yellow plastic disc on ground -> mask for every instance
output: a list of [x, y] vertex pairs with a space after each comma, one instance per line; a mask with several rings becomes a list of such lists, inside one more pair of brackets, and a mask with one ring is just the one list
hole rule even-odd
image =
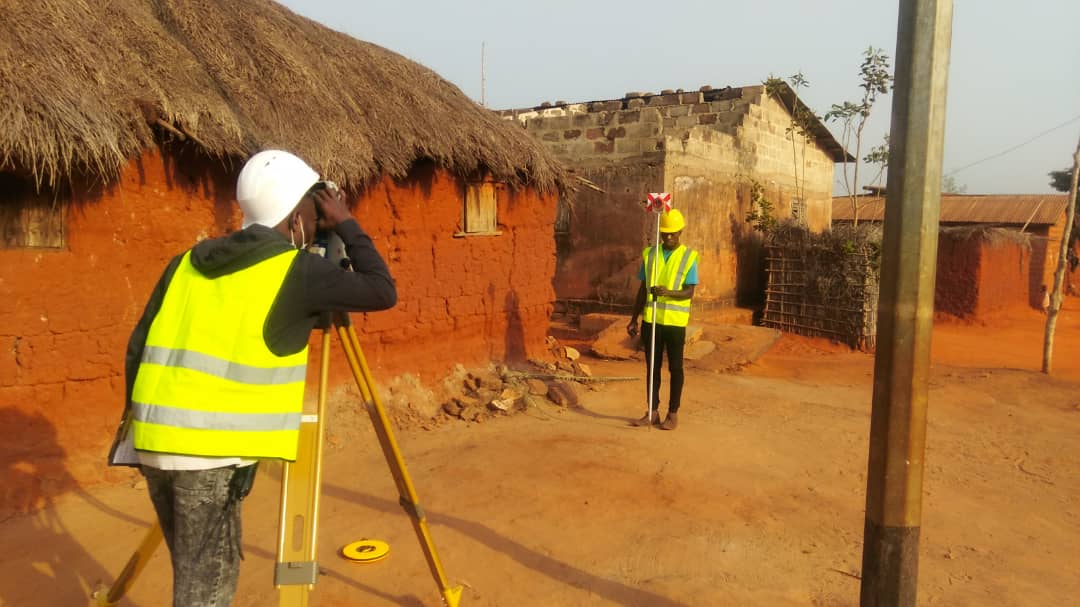
[[341, 553], [344, 558], [355, 562], [366, 563], [371, 563], [381, 560], [387, 556], [389, 552], [389, 546], [385, 541], [365, 539], [348, 544], [342, 548]]

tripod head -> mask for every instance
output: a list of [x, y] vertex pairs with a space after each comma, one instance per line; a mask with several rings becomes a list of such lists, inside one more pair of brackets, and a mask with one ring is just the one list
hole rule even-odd
[[343, 241], [337, 233], [332, 231], [320, 231], [316, 233], [314, 241], [307, 251], [320, 256], [329, 260], [343, 269], [352, 270], [351, 260], [347, 255]]
[[[337, 234], [331, 230], [320, 230], [316, 232], [314, 240], [308, 251], [328, 259], [343, 269], [351, 269], [351, 263], [346, 254], [343, 242]], [[325, 180], [316, 182], [308, 191], [312, 193], [322, 190], [329, 190], [336, 193], [340, 189], [334, 181]], [[320, 206], [316, 203], [315, 208], [317, 224], [322, 224], [324, 216]]]

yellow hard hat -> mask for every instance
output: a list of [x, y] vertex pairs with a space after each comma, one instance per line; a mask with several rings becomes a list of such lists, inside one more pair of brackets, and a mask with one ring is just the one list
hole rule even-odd
[[660, 224], [659, 231], [665, 233], [670, 233], [679, 232], [683, 230], [685, 226], [685, 221], [681, 212], [676, 209], [672, 209], [663, 213], [660, 218]]

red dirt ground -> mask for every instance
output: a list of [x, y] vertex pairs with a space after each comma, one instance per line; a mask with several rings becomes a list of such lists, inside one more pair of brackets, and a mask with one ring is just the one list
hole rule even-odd
[[[603, 606], [694, 607], [728, 605], [855, 606], [858, 600], [873, 357], [817, 340], [786, 336], [764, 358], [734, 374], [695, 368], [688, 376], [681, 427], [674, 433], [626, 426], [643, 409], [642, 381], [611, 382], [581, 393], [581, 409], [536, 405], [526, 413], [477, 424], [445, 423], [430, 431], [403, 429], [398, 436], [449, 578], [466, 586], [462, 606]], [[1080, 300], [1070, 299], [1058, 324], [1053, 375], [1039, 374], [1044, 317], [1023, 309], [981, 324], [939, 323], [934, 332], [919, 577], [920, 605], [1068, 605], [1080, 592], [1075, 564], [1080, 538], [1080, 347]], [[319, 548], [322, 576], [311, 601], [315, 606], [433, 606], [441, 604], [369, 426], [349, 403], [340, 403], [330, 423], [349, 430], [349, 440], [328, 453]], [[130, 484], [79, 488], [36, 513], [0, 522], [0, 606], [81, 605], [94, 584], [113, 579], [153, 518], [144, 487], [134, 476]], [[236, 607], [276, 605], [272, 582], [278, 472], [267, 464], [245, 506], [245, 555]], [[165, 553], [160, 551], [122, 604], [143, 607], [166, 605], [170, 580]], [[334, 555], [342, 545], [365, 536], [384, 539], [392, 545], [391, 556], [376, 565], [353, 565]], [[599, 376], [642, 375], [640, 362], [588, 361]]]

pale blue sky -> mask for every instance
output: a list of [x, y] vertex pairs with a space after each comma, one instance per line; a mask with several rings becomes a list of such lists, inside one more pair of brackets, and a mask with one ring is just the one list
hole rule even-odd
[[[715, 0], [619, 1], [598, 0], [527, 2], [480, 0], [360, 0], [283, 0], [292, 10], [350, 35], [386, 47], [431, 68], [479, 102], [481, 95], [481, 41], [486, 45], [486, 102], [493, 109], [529, 107], [547, 100], [582, 101], [617, 98], [630, 91], [758, 84], [771, 74], [786, 77], [800, 70], [811, 83], [801, 96], [820, 115], [833, 103], [858, 99], [858, 69], [862, 51], [872, 44], [894, 57], [898, 0], [761, 0], [746, 2]], [[1068, 166], [1080, 132], [1080, 0], [955, 0], [944, 166], [971, 193], [1049, 193], [1047, 171]], [[883, 98], [874, 109], [864, 141], [876, 145], [888, 128], [891, 99]], [[966, 168], [961, 168], [1007, 150], [1068, 121], [1065, 125], [1015, 150]], [[829, 125], [839, 137], [839, 125]]]

